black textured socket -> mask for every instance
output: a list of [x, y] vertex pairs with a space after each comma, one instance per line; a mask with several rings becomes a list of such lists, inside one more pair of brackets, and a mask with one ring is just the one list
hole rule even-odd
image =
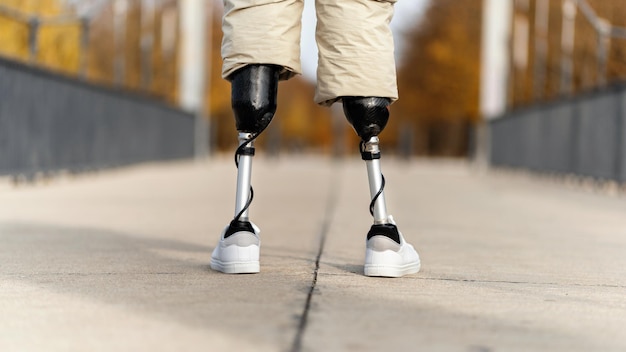
[[273, 65], [248, 65], [234, 72], [229, 78], [231, 82], [231, 104], [235, 117], [237, 130], [241, 132], [252, 133], [260, 133], [269, 125], [276, 111], [278, 86], [280, 67]]
[[389, 118], [389, 112], [388, 107], [391, 101], [387, 98], [379, 97], [342, 97], [344, 113], [349, 122], [351, 123], [359, 137], [364, 141], [369, 141], [370, 138], [379, 135], [385, 127]]
[[379, 235], [385, 236], [391, 239], [401, 245], [400, 235], [396, 225], [392, 224], [374, 224], [370, 229], [367, 235], [368, 240], [374, 236]]
[[229, 225], [229, 227], [224, 235], [224, 238], [227, 238], [235, 233], [243, 231], [255, 233], [254, 229], [252, 225], [249, 221], [245, 221], [233, 220]]

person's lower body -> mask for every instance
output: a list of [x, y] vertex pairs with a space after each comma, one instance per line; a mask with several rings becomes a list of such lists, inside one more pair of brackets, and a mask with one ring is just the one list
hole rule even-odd
[[[318, 81], [315, 97], [316, 103], [329, 106], [336, 102], [342, 102], [346, 117], [361, 139], [361, 155], [366, 164], [371, 198], [370, 209], [374, 222], [367, 235], [364, 274], [370, 276], [398, 277], [420, 271], [420, 259], [413, 247], [404, 240], [393, 219], [387, 212], [384, 194], [384, 180], [380, 167], [379, 135], [386, 126], [389, 115], [388, 107], [397, 97], [393, 40], [389, 27], [395, 0], [316, 0], [317, 24], [316, 36], [319, 52]], [[222, 54], [224, 59], [223, 76], [232, 82], [232, 103], [240, 143], [236, 153], [238, 171], [235, 216], [222, 232], [219, 244], [212, 253], [211, 268], [226, 273], [254, 273], [260, 270], [259, 259], [260, 241], [258, 228], [249, 219], [249, 210], [253, 194], [250, 185], [254, 140], [269, 124], [275, 112], [278, 81], [300, 73], [300, 24], [303, 7], [303, 0], [225, 0], [224, 35]]]

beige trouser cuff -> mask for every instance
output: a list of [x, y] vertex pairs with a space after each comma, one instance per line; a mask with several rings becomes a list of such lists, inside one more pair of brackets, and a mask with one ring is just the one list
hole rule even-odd
[[301, 19], [304, 4], [302, 0], [226, 0], [222, 27], [224, 34], [222, 45], [222, 51], [223, 63], [222, 76], [227, 79], [235, 71], [249, 64], [272, 64], [282, 66], [281, 79], [288, 79], [301, 72], [300, 55], [300, 47]]
[[[397, 0], [316, 0], [317, 27], [316, 36], [319, 52], [315, 101], [323, 105], [330, 105], [344, 96], [367, 96], [386, 97], [394, 101], [398, 98], [393, 38], [389, 26], [393, 13], [393, 4]], [[222, 75], [226, 79], [235, 71], [249, 64], [272, 64], [282, 66], [281, 79], [288, 79], [301, 72], [300, 57], [300, 37], [303, 0], [225, 0], [225, 13], [223, 21], [224, 38], [222, 44], [223, 68]]]

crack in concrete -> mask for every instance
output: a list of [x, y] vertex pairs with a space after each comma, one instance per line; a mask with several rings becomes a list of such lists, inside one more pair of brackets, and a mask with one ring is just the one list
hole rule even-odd
[[291, 352], [300, 352], [302, 349], [302, 344], [308, 323], [308, 319], [312, 301], [316, 288], [320, 265], [320, 260], [324, 249], [326, 238], [330, 228], [338, 199], [339, 181], [339, 177], [338, 173], [339, 163], [335, 161], [333, 171], [331, 174], [331, 181], [325, 209], [326, 209], [322, 222], [319, 234], [320, 240], [315, 262], [315, 267], [313, 273], [313, 278], [310, 286], [308, 292], [304, 308], [299, 320], [298, 328], [291, 347]]

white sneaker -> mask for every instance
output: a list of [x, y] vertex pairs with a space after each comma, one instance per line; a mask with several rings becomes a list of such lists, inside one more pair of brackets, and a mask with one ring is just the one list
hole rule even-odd
[[253, 231], [238, 231], [225, 238], [224, 237], [230, 225], [225, 228], [222, 232], [219, 243], [212, 253], [210, 267], [214, 270], [230, 274], [257, 273], [260, 271], [259, 255], [260, 251], [260, 237], [259, 239], [260, 230], [255, 224], [250, 223]]
[[[399, 237], [400, 244], [386, 235], [377, 235], [375, 230], [377, 225], [374, 225], [370, 231], [375, 234], [367, 240], [364, 273], [366, 276], [389, 277], [398, 277], [419, 272], [421, 265], [419, 255], [411, 244], [407, 243], [400, 232], [395, 231]], [[391, 226], [395, 227], [394, 220], [390, 217]]]

